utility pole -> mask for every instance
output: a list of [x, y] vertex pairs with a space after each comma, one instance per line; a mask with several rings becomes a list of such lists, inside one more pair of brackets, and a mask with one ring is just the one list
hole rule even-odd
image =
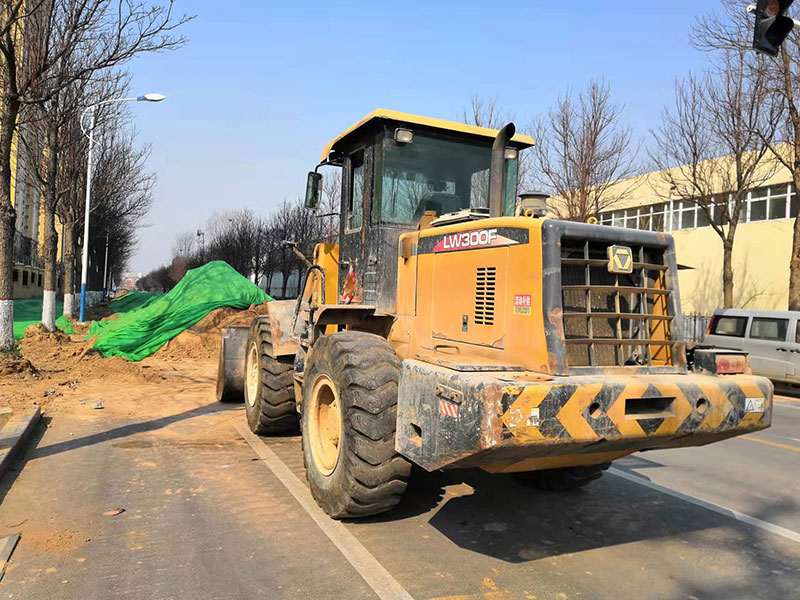
[[88, 249], [90, 214], [92, 174], [93, 133], [95, 124], [95, 115], [97, 107], [102, 105], [121, 102], [159, 102], [165, 99], [165, 95], [149, 93], [135, 98], [117, 98], [96, 103], [88, 107], [81, 113], [80, 120], [81, 127], [83, 130], [83, 116], [88, 112], [90, 116], [88, 134], [84, 129], [83, 131], [89, 140], [87, 164], [86, 196], [84, 214], [83, 248], [82, 261], [81, 289], [79, 319], [80, 324], [85, 322], [86, 290], [88, 279]]

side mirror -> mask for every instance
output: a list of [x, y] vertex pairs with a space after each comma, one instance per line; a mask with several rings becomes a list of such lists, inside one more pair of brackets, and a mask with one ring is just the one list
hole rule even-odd
[[319, 206], [321, 200], [322, 184], [322, 174], [315, 172], [309, 172], [308, 174], [305, 198], [305, 208], [312, 210], [316, 210]]

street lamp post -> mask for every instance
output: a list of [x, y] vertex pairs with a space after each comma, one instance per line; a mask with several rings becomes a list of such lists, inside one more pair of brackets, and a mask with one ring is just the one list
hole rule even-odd
[[105, 300], [107, 296], [107, 278], [108, 270], [107, 272], [108, 256], [108, 252], [109, 240], [108, 235], [106, 235], [105, 254], [104, 262], [103, 283], [103, 299]]
[[101, 235], [96, 235], [95, 238], [101, 238], [105, 239], [104, 263], [103, 278], [103, 299], [105, 300], [107, 293], [107, 271], [108, 258], [109, 238], [109, 234], [108, 233]]
[[88, 112], [90, 116], [88, 134], [84, 129], [84, 133], [89, 138], [87, 166], [86, 196], [85, 205], [82, 262], [81, 291], [79, 322], [85, 323], [86, 290], [88, 278], [88, 249], [92, 170], [93, 131], [95, 123], [95, 114], [97, 107], [107, 104], [122, 102], [140, 101], [159, 102], [165, 99], [165, 95], [150, 93], [139, 97], [111, 99], [96, 103], [84, 109], [81, 115], [81, 127], [83, 128], [84, 115]]

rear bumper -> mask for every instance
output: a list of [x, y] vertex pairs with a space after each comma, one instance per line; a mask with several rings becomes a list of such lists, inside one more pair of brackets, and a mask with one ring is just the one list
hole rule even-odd
[[602, 463], [640, 450], [703, 445], [771, 426], [773, 387], [768, 379], [749, 375], [711, 376], [697, 374], [553, 377], [537, 381], [517, 373], [463, 372], [415, 360], [404, 360], [399, 385], [396, 447], [399, 452], [426, 469], [478, 466], [490, 471], [506, 472]]

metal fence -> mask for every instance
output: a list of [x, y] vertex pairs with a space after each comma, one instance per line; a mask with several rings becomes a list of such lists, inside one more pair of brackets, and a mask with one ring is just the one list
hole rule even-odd
[[682, 323], [682, 334], [687, 343], [692, 344], [702, 343], [705, 336], [712, 317], [697, 315], [690, 316], [684, 315]]

